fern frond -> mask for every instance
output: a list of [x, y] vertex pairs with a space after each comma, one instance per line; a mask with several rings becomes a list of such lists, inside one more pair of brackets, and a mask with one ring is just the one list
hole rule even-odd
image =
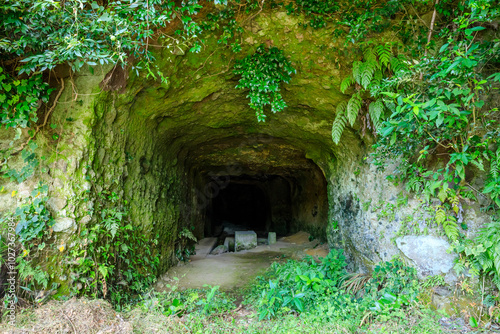
[[484, 171], [484, 166], [482, 162], [483, 161], [474, 160], [470, 160], [471, 163], [475, 166], [481, 171]]
[[337, 105], [336, 110], [336, 114], [339, 114], [345, 112], [347, 105], [348, 101], [345, 100], [341, 102]]
[[490, 173], [493, 178], [498, 178], [500, 175], [500, 147], [499, 147], [496, 152], [495, 155], [491, 161], [490, 168]]
[[437, 208], [436, 213], [436, 217], [435, 215], [436, 222], [438, 225], [442, 225], [446, 220], [447, 216], [445, 211], [441, 205], [440, 204]]
[[398, 58], [394, 57], [391, 57], [390, 62], [390, 69], [394, 72], [396, 73], [400, 67], [401, 66], [399, 61]]
[[446, 220], [443, 223], [443, 228], [445, 232], [445, 233], [451, 241], [453, 241], [457, 240], [459, 236], [459, 232], [457, 223], [456, 222], [456, 218], [452, 216], [448, 216]]
[[377, 63], [377, 59], [375, 51], [373, 48], [366, 48], [363, 55], [365, 62], [368, 62]]
[[422, 188], [422, 184], [421, 180], [417, 177], [415, 177], [410, 179], [409, 179], [406, 184], [406, 189], [407, 191], [420, 192], [420, 191]]
[[460, 201], [459, 197], [455, 194], [455, 195], [448, 197], [449, 200], [453, 210], [456, 213], [454, 214], [458, 214], [460, 207]]
[[352, 96], [347, 105], [347, 118], [351, 126], [353, 126], [355, 122], [362, 105], [362, 100], [359, 93], [357, 93]]
[[345, 94], [346, 90], [355, 82], [355, 80], [352, 74], [342, 80], [341, 86], [340, 88], [341, 92]]
[[376, 59], [372, 59], [374, 60], [366, 61], [361, 67], [361, 72], [360, 76], [361, 82], [360, 84], [366, 89], [369, 85], [372, 80], [374, 74], [377, 69], [377, 63]]
[[379, 86], [383, 78], [382, 70], [378, 69], [374, 72], [372, 80], [370, 85], [373, 87], [374, 86]]
[[[347, 122], [344, 111], [342, 109], [341, 111], [337, 113], [336, 117], [332, 125], [332, 139], [334, 143], [338, 145], [340, 141], [342, 134]], [[340, 109], [338, 105], [337, 110]]]
[[396, 112], [396, 104], [392, 101], [387, 101], [384, 103], [388, 110], [392, 113]]
[[390, 61], [392, 57], [392, 52], [391, 47], [388, 42], [377, 46], [376, 49], [380, 62], [383, 66], [388, 67], [390, 63]]
[[352, 75], [355, 81], [359, 84], [361, 84], [361, 76], [363, 64], [361, 61], [354, 61], [353, 64]]
[[380, 124], [381, 115], [382, 115], [384, 109], [384, 105], [381, 99], [379, 99], [374, 102], [370, 103], [369, 108], [369, 112], [371, 120], [375, 127], [375, 129], [378, 129]]

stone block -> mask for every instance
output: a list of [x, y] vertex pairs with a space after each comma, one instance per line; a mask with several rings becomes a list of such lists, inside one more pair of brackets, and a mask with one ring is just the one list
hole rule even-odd
[[235, 248], [235, 238], [233, 237], [226, 237], [224, 242], [224, 246], [226, 246], [228, 250], [234, 252]]
[[257, 244], [260, 245], [267, 245], [268, 243], [268, 239], [266, 238], [257, 238]]
[[236, 231], [235, 234], [235, 251], [238, 251], [251, 249], [256, 247], [257, 245], [257, 234], [253, 231]]
[[218, 246], [212, 250], [210, 254], [213, 255], [219, 255], [228, 252], [228, 248], [224, 245], [220, 245]]
[[269, 232], [268, 235], [268, 244], [271, 245], [276, 243], [276, 232]]

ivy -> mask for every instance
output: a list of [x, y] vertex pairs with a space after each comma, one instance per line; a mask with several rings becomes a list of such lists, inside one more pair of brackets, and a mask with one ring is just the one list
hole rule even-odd
[[291, 79], [291, 75], [296, 72], [291, 63], [284, 55], [282, 51], [275, 47], [267, 49], [263, 44], [257, 48], [255, 53], [235, 62], [234, 73], [241, 76], [239, 83], [235, 88], [242, 89], [249, 89], [249, 93], [247, 96], [250, 100], [249, 106], [254, 109], [259, 122], [264, 122], [266, 117], [264, 108], [269, 105], [272, 112], [274, 113], [282, 111], [287, 106], [280, 92], [281, 83], [289, 83]]
[[[27, 294], [31, 298], [35, 298], [34, 291], [41, 288], [46, 289], [48, 285], [50, 278], [45, 268], [40, 265], [40, 259], [46, 257], [42, 253], [46, 246], [45, 242], [51, 238], [51, 228], [55, 222], [50, 212], [47, 207], [48, 195], [48, 186], [40, 182], [35, 188], [16, 208], [14, 212], [7, 212], [0, 216], [0, 225], [5, 234], [0, 237], [1, 240], [5, 239], [10, 241], [9, 246], [12, 252], [17, 251], [18, 255], [16, 258], [17, 268], [19, 287], [24, 290], [23, 296]], [[16, 196], [17, 192], [13, 192], [12, 197]], [[10, 232], [15, 227], [15, 231]]]
[[30, 177], [34, 174], [36, 169], [39, 165], [39, 160], [35, 152], [37, 146], [35, 142], [30, 142], [26, 148], [21, 151], [21, 156], [23, 163], [19, 169], [14, 168], [10, 167], [6, 164], [0, 170], [0, 172], [4, 172], [6, 177], [10, 178], [13, 181], [20, 183], [24, 181]]
[[7, 129], [11, 127], [17, 127], [26, 128], [30, 122], [36, 122], [38, 118], [36, 113], [39, 106], [39, 101], [48, 102], [48, 96], [51, 92], [48, 89], [48, 84], [44, 82], [42, 76], [38, 74], [26, 79], [18, 79], [11, 76], [0, 66], [0, 124], [4, 125]]
[[17, 223], [16, 227], [16, 231], [22, 244], [37, 238], [42, 238], [50, 226], [51, 228], [54, 223], [54, 221], [48, 209], [46, 204], [48, 197], [47, 198], [48, 186], [46, 185], [40, 184], [31, 192], [30, 197], [26, 198], [22, 204], [16, 208], [13, 217]]

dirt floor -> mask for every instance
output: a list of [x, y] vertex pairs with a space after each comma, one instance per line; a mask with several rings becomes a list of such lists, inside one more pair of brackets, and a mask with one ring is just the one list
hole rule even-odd
[[[219, 255], [210, 255], [209, 253], [213, 244], [211, 240], [202, 239], [196, 249], [197, 253], [188, 264], [181, 263], [177, 266], [173, 267], [164, 275], [160, 277], [155, 287], [159, 291], [165, 290], [167, 284], [175, 283], [179, 289], [200, 288], [207, 284], [213, 286], [218, 285], [221, 290], [230, 290], [245, 286], [257, 276], [262, 274], [274, 261], [284, 258], [291, 258], [300, 259], [307, 255], [319, 256], [324, 257], [329, 253], [326, 245], [321, 245], [317, 240], [309, 241], [309, 234], [301, 231], [291, 236], [279, 239], [274, 245], [260, 245], [253, 249], [239, 252], [230, 252]], [[175, 276], [179, 280], [174, 280]]]

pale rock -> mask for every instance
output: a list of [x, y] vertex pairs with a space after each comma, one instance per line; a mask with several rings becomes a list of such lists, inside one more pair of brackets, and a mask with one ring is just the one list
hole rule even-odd
[[63, 232], [68, 230], [75, 226], [75, 220], [71, 218], [65, 217], [61, 218], [56, 219], [56, 223], [52, 226], [53, 231], [56, 232]]

